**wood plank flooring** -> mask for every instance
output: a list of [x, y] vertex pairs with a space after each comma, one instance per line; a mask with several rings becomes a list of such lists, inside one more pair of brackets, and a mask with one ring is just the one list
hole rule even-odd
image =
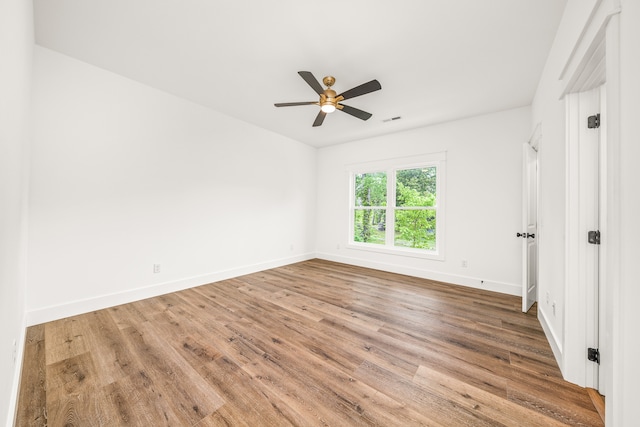
[[586, 390], [563, 381], [535, 313], [520, 313], [520, 298], [319, 260], [312, 260], [28, 328], [16, 426], [410, 426], [600, 426], [604, 425]]

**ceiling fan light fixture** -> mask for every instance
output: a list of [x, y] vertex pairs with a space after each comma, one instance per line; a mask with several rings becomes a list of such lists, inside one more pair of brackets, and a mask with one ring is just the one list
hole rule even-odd
[[321, 110], [325, 113], [331, 113], [336, 110], [339, 99], [336, 98], [337, 96], [336, 92], [330, 88], [330, 84], [333, 84], [335, 80], [331, 77], [325, 77], [323, 81], [328, 87], [324, 91], [320, 96], [320, 102]]
[[336, 106], [332, 103], [330, 101], [326, 101], [321, 107], [321, 110], [326, 113], [331, 113], [335, 111], [336, 110]]

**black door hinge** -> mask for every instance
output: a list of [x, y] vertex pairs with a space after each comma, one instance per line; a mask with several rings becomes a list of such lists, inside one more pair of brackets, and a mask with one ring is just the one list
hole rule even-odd
[[593, 128], [599, 128], [600, 126], [600, 115], [598, 112], [598, 114], [591, 116], [588, 117], [588, 128], [592, 129]]
[[600, 245], [600, 233], [599, 229], [594, 231], [589, 231], [588, 234], [588, 243], [598, 245]]
[[600, 359], [599, 350], [594, 348], [588, 348], [588, 360], [591, 361], [595, 362], [599, 364], [600, 364]]

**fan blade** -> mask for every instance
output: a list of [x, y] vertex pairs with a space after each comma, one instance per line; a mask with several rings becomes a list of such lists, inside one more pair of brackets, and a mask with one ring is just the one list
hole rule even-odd
[[359, 109], [342, 104], [338, 106], [343, 108], [338, 108], [342, 111], [353, 116], [363, 120], [368, 120], [371, 116], [372, 118], [372, 114]]
[[372, 92], [382, 89], [380, 84], [377, 80], [373, 80], [353, 88], [339, 95], [344, 99], [348, 99], [366, 94]]
[[327, 113], [320, 111], [315, 120], [313, 124], [313, 127], [316, 127], [321, 126]]
[[318, 102], [316, 101], [312, 101], [308, 102], [301, 102], [283, 103], [279, 103], [273, 104], [277, 107], [299, 106], [302, 105], [309, 105], [318, 104]]
[[308, 85], [312, 87], [316, 93], [320, 95], [324, 93], [324, 91], [322, 87], [318, 81], [313, 75], [311, 72], [307, 71], [299, 71], [298, 74], [306, 81]]

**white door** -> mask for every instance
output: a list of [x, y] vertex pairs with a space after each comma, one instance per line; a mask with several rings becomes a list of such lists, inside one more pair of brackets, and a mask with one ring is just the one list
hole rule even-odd
[[[602, 249], [606, 250], [606, 230], [602, 230], [602, 246], [598, 243], [600, 239], [596, 237], [601, 225], [601, 211], [606, 214], [606, 206], [601, 206], [601, 190], [607, 186], [603, 180], [602, 167], [607, 162], [602, 147], [606, 142], [597, 123], [606, 121], [605, 111], [601, 110], [600, 95], [601, 87], [587, 91], [568, 94], [566, 98], [567, 114], [566, 217], [566, 232], [564, 314], [564, 365], [563, 374], [567, 380], [584, 387], [599, 389], [600, 373], [598, 361], [610, 364], [610, 356], [607, 352], [607, 342], [600, 339], [600, 319], [605, 319], [606, 315], [601, 309], [600, 288], [601, 261]], [[602, 357], [596, 357], [595, 350], [599, 350]]]
[[537, 153], [530, 144], [524, 143], [523, 149], [523, 233], [518, 233], [523, 242], [522, 312], [528, 312], [531, 307], [537, 300], [538, 263], [537, 232]]
[[[578, 249], [582, 259], [581, 271], [578, 277], [580, 284], [586, 288], [586, 332], [588, 348], [599, 349], [599, 281], [599, 258], [600, 254], [599, 233], [596, 240], [595, 232], [600, 232], [600, 131], [599, 126], [600, 114], [600, 87], [590, 91], [580, 93], [580, 111], [579, 160], [580, 188], [579, 192], [580, 202], [580, 225], [581, 241]], [[587, 370], [587, 385], [595, 389], [599, 389], [599, 368], [598, 363], [592, 363]], [[597, 128], [594, 117], [597, 117]], [[589, 125], [590, 117], [593, 123]]]

